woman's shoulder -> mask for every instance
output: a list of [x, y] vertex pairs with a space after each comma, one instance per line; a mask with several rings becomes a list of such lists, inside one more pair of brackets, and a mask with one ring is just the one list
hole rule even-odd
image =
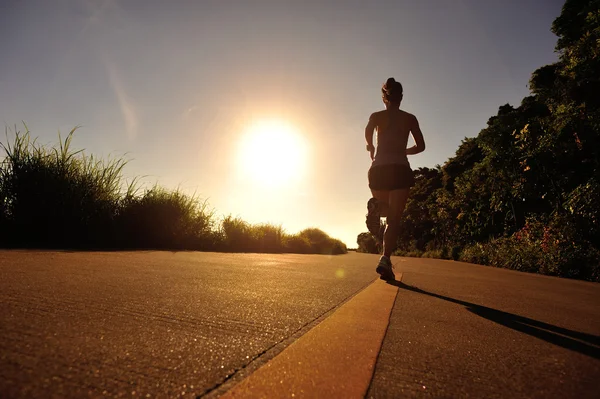
[[383, 115], [386, 111], [387, 110], [379, 110], [381, 111], [376, 111], [371, 114], [370, 119], [378, 118], [379, 117]]
[[416, 119], [416, 116], [413, 114], [403, 110], [399, 110], [404, 117], [412, 119]]
[[382, 117], [385, 110], [381, 111], [377, 111], [372, 113], [369, 117], [369, 124], [371, 124], [374, 126], [378, 126], [382, 121]]
[[[369, 120], [374, 122], [382, 120], [381, 118], [385, 118], [389, 114], [388, 110], [384, 109], [379, 111], [373, 112], [370, 116]], [[406, 111], [402, 110], [398, 109], [400, 110], [397, 110], [403, 119], [412, 121], [417, 119], [415, 115]]]

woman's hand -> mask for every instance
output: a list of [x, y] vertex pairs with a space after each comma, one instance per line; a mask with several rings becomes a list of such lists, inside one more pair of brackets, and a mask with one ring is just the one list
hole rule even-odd
[[406, 149], [406, 155], [414, 155], [423, 152], [425, 149], [425, 144], [423, 136], [419, 125], [417, 119], [413, 115], [413, 119], [411, 129], [411, 133], [415, 141], [416, 145], [412, 147]]
[[366, 147], [370, 154], [370, 157], [373, 162], [374, 159], [375, 147], [372, 145], [368, 145], [368, 143]]
[[406, 155], [415, 155], [423, 151], [415, 145], [415, 146], [410, 147], [406, 149]]

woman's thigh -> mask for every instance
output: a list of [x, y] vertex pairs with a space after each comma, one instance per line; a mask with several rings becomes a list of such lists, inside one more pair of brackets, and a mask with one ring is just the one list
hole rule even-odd
[[393, 190], [389, 191], [387, 196], [388, 198], [388, 204], [389, 208], [388, 212], [388, 216], [398, 220], [401, 218], [407, 202], [410, 190], [411, 189], [403, 189]]

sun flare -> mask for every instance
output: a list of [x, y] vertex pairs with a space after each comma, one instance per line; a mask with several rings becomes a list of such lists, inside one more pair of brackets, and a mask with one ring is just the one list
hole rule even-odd
[[304, 174], [306, 166], [306, 147], [303, 139], [297, 130], [290, 123], [280, 120], [263, 120], [251, 124], [247, 129], [241, 139], [238, 151], [239, 169], [242, 177], [265, 186], [281, 186], [289, 182], [297, 181]]

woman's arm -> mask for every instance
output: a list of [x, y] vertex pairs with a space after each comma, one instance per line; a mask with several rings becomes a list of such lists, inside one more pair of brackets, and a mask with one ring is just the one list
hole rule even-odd
[[416, 145], [406, 149], [406, 155], [414, 155], [423, 152], [425, 149], [425, 144], [423, 136], [421, 131], [419, 125], [417, 118], [413, 116], [413, 123], [411, 128], [411, 132], [415, 141]]
[[375, 118], [375, 114], [371, 114], [367, 125], [365, 129], [365, 138], [367, 143], [366, 147], [370, 154], [372, 161], [374, 158], [374, 153], [375, 149], [373, 143], [374, 129], [375, 131], [376, 125]]

